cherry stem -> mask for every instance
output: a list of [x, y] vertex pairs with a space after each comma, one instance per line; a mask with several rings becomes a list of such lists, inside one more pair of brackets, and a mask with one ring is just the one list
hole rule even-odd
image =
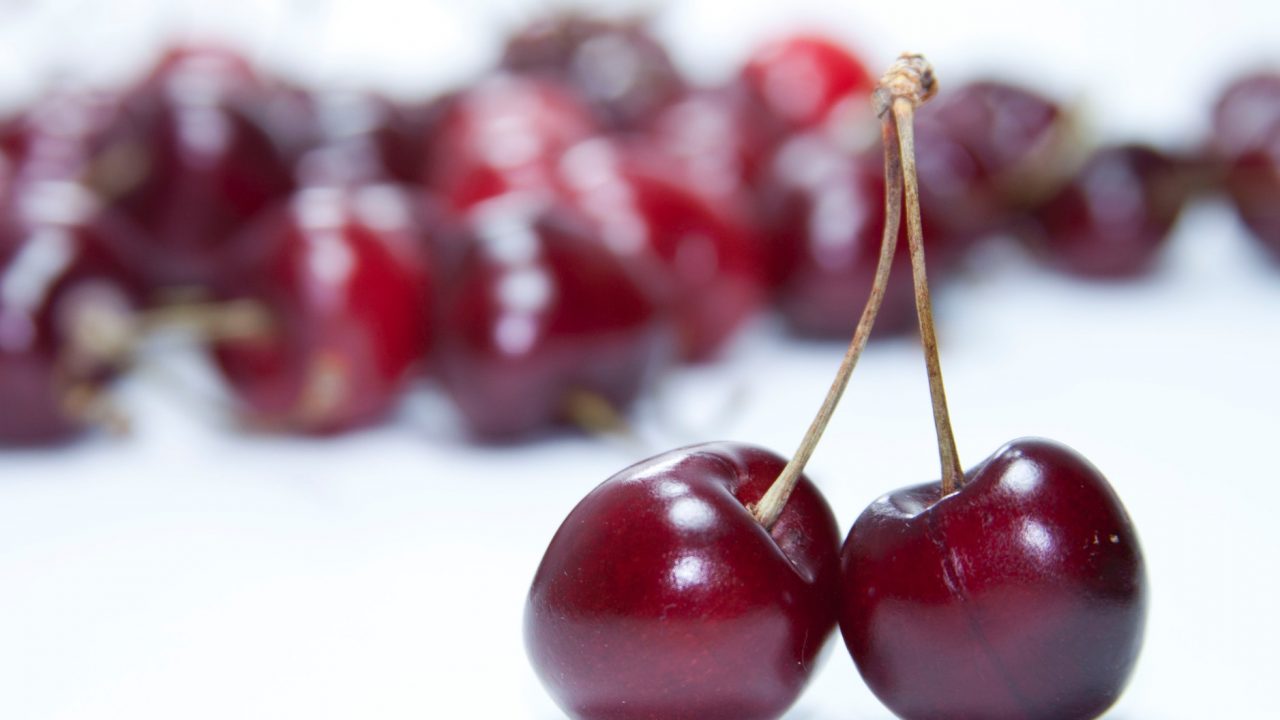
[[836, 407], [843, 394], [858, 360], [866, 345], [883, 301], [897, 244], [901, 220], [902, 196], [902, 166], [898, 154], [892, 150], [895, 146], [893, 124], [887, 122], [882, 124], [882, 142], [886, 150], [884, 161], [886, 182], [885, 203], [885, 222], [880, 251], [871, 292], [847, 350], [824, 400], [795, 453], [769, 489], [753, 507], [749, 508], [758, 521], [767, 529], [771, 529], [780, 516], [804, 469], [830, 421]]
[[882, 79], [876, 98], [882, 117], [887, 103], [896, 124], [906, 197], [908, 237], [912, 267], [915, 301], [927, 371], [942, 471], [942, 493], [944, 497], [956, 491], [963, 484], [963, 471], [959, 460], [948, 409], [940, 362], [938, 345], [927, 278], [914, 143], [913, 121], [915, 108], [933, 96], [937, 89], [931, 66], [921, 56], [904, 54]]
[[174, 328], [189, 330], [202, 340], [209, 342], [261, 339], [270, 335], [272, 327], [271, 315], [261, 303], [251, 300], [232, 300], [234, 301], [170, 305], [145, 312], [140, 315], [137, 323], [141, 335]]

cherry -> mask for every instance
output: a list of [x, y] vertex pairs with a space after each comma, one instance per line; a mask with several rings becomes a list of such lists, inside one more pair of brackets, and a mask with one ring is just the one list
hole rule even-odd
[[569, 12], [553, 15], [534, 22], [509, 38], [503, 53], [502, 67], [518, 73], [540, 75], [571, 85], [592, 108], [604, 126], [617, 130], [634, 129], [680, 95], [684, 87], [684, 81], [662, 44], [651, 34], [642, 19], [610, 21]]
[[1280, 135], [1280, 73], [1261, 72], [1241, 78], [1230, 86], [1219, 99], [1214, 112], [1214, 149], [1224, 166], [1224, 187], [1248, 228], [1280, 261]]
[[1066, 114], [1058, 104], [1032, 90], [1001, 81], [988, 80], [969, 83], [952, 92], [941, 95], [936, 103], [922, 111], [920, 134], [922, 185], [927, 186], [928, 168], [943, 161], [943, 156], [930, 147], [936, 134], [945, 134], [966, 151], [978, 169], [968, 181], [977, 213], [970, 218], [977, 224], [986, 217], [988, 227], [978, 227], [982, 232], [998, 229], [999, 213], [1034, 205], [1054, 186], [1062, 169], [1064, 157], [1072, 150], [1073, 135]]
[[811, 128], [824, 122], [839, 103], [849, 97], [860, 105], [865, 105], [865, 98], [874, 86], [874, 81], [861, 62], [851, 51], [832, 39], [814, 35], [796, 35], [765, 45], [750, 58], [741, 73], [741, 79], [766, 117], [763, 121], [793, 129]]
[[750, 720], [780, 717], [804, 688], [833, 627], [838, 578], [838, 526], [826, 501], [808, 479], [801, 479], [774, 526], [766, 530], [748, 508], [761, 499], [786, 462], [767, 450], [736, 443], [707, 443], [661, 454], [621, 471], [594, 490], [574, 508], [552, 540], [534, 578], [525, 611], [525, 639], [531, 662], [549, 693], [569, 716], [585, 720], [698, 719]]
[[[766, 720], [780, 717], [804, 689], [832, 629], [836, 604], [836, 524], [828, 504], [802, 473], [834, 411], [866, 342], [882, 301], [897, 234], [896, 219], [902, 187], [895, 185], [885, 201], [894, 223], [883, 234], [876, 282], [834, 381], [794, 456], [787, 462], [766, 450], [730, 442], [698, 445], [655, 456], [618, 473], [586, 496], [565, 520], [551, 542], [532, 583], [525, 614], [525, 645], [534, 668], [552, 697], [570, 716], [584, 720], [719, 718]], [[896, 177], [899, 172], [895, 159], [886, 158], [886, 174]]]
[[255, 303], [270, 315], [270, 324], [260, 333], [239, 333], [214, 345], [217, 364], [244, 407], [250, 424], [265, 428], [312, 433], [338, 432], [378, 420], [392, 408], [404, 384], [428, 352], [432, 280], [415, 209], [408, 193], [390, 185], [359, 185], [347, 187], [309, 186], [255, 224], [241, 244], [244, 252], [229, 266], [236, 271], [219, 285], [221, 298]]
[[636, 266], [656, 257], [662, 269], [653, 275], [668, 288], [670, 306], [678, 332], [681, 357], [694, 361], [711, 359], [762, 304], [764, 293], [764, 273], [759, 245], [747, 227], [696, 194], [685, 183], [663, 176], [644, 161], [653, 155], [598, 138], [578, 144], [566, 153], [561, 164], [561, 176], [576, 206], [595, 223], [603, 242]]
[[[848, 155], [821, 133], [797, 135], [779, 147], [759, 188], [761, 222], [767, 242], [769, 266], [776, 291], [775, 302], [790, 330], [806, 337], [838, 337], [847, 334], [855, 321], [855, 308], [868, 297], [874, 278], [884, 214], [885, 188], [881, 165], [868, 155]], [[914, 328], [915, 311], [910, 282], [904, 274], [910, 259], [903, 243], [893, 261], [899, 277], [890, 280], [876, 329], [892, 333], [907, 332]], [[947, 237], [943, 232], [930, 237], [931, 249], [942, 240]]]
[[487, 77], [472, 87], [448, 99], [427, 148], [427, 184], [456, 210], [463, 210], [479, 202], [512, 191], [549, 191], [554, 185], [554, 165], [566, 148], [594, 133], [597, 127], [589, 111], [570, 90], [549, 80], [503, 74]]
[[1134, 528], [1121, 503], [1102, 475], [1082, 457], [1059, 443], [1021, 438], [1003, 447], [969, 473], [958, 490], [944, 497], [938, 482], [897, 490], [877, 500], [857, 520], [844, 545], [841, 626], [847, 646], [872, 691], [899, 717], [1093, 718], [1116, 701], [1137, 659], [1142, 640], [1147, 597], [1143, 560]]
[[1098, 149], [1071, 180], [1034, 211], [1033, 237], [1049, 263], [1071, 273], [1090, 277], [1111, 278], [1133, 277], [1149, 271], [1168, 237], [1186, 199], [1187, 189], [1178, 161], [1146, 145], [1120, 145]]
[[[370, 180], [379, 179], [408, 184], [416, 184], [422, 182], [425, 145], [427, 140], [430, 108], [403, 105], [383, 96], [368, 92], [328, 90], [315, 93], [300, 93], [277, 101], [275, 135], [293, 138], [295, 157], [301, 157], [318, 146], [361, 147], [363, 168], [344, 168], [346, 174], [356, 173]], [[304, 183], [313, 178], [302, 177]]]
[[906, 203], [914, 284], [942, 468], [942, 481], [900, 490], [880, 498], [857, 519], [842, 549], [841, 631], [850, 654], [876, 696], [901, 718], [971, 717], [1081, 720], [1096, 717], [1117, 699], [1134, 666], [1143, 636], [1147, 595], [1144, 565], [1134, 528], [1115, 492], [1087, 461], [1061, 445], [1041, 440], [1015, 440], [966, 475], [961, 471], [943, 385], [927, 281], [912, 122], [915, 108], [937, 92], [932, 70], [921, 56], [904, 55], [886, 74], [874, 99], [887, 131], [896, 129]]
[[121, 120], [120, 98], [111, 92], [62, 89], [44, 96], [0, 129], [0, 148], [8, 154], [12, 174], [21, 176], [27, 181], [79, 181], [109, 170], [94, 154], [94, 149], [109, 126]]
[[67, 182], [44, 181], [13, 188], [0, 206], [0, 406], [0, 445], [42, 445], [68, 440], [93, 424], [118, 429], [123, 421], [106, 399], [104, 388], [127, 358], [131, 336], [128, 319], [140, 306], [140, 290], [114, 249], [128, 229], [120, 219], [101, 212], [89, 192]]
[[441, 306], [438, 359], [440, 380], [462, 414], [470, 433], [479, 440], [506, 441], [527, 437], [565, 423], [580, 422], [584, 402], [624, 411], [670, 356], [670, 329], [652, 284], [601, 243], [585, 222], [558, 207], [526, 196], [512, 195], [475, 206], [468, 218], [469, 234], [461, 261], [449, 276]]
[[294, 187], [287, 159], [246, 107], [255, 104], [255, 86], [235, 56], [199, 51], [171, 54], [129, 98], [127, 116], [110, 128], [96, 153], [104, 170], [92, 176], [94, 189], [148, 233], [148, 242], [135, 254], [154, 285], [207, 285], [215, 282], [232, 250], [233, 239], [256, 214], [283, 200]]

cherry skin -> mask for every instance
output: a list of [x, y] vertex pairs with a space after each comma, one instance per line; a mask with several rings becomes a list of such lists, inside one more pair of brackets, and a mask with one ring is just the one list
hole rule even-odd
[[[759, 190], [762, 220], [776, 304], [790, 330], [802, 336], [826, 338], [847, 337], [857, 320], [858, 313], [871, 291], [884, 226], [884, 183], [882, 161], [869, 155], [849, 156], [821, 134], [799, 134], [780, 147]], [[904, 226], [901, 230], [893, 268], [875, 330], [881, 334], [910, 332], [915, 326], [915, 312]], [[936, 258], [939, 277], [945, 269], [943, 246], [949, 241], [941, 230], [928, 236], [931, 261]]]
[[545, 76], [573, 87], [594, 111], [603, 125], [615, 130], [633, 130], [681, 94], [685, 83], [664, 47], [650, 33], [642, 20], [609, 21], [572, 13], [562, 13], [531, 23], [508, 40], [501, 61], [503, 67], [517, 73]]
[[89, 403], [99, 396], [125, 358], [102, 352], [100, 340], [110, 333], [112, 321], [127, 321], [140, 307], [141, 290], [115, 249], [129, 229], [122, 220], [101, 212], [90, 194], [71, 183], [49, 181], [18, 187], [0, 205], [0, 406], [0, 446], [53, 444], [75, 438], [94, 421]]
[[678, 333], [681, 358], [692, 361], [712, 359], [764, 302], [764, 269], [758, 241], [745, 225], [700, 196], [681, 181], [654, 170], [648, 161], [652, 156], [641, 148], [628, 148], [601, 138], [581, 143], [567, 151], [561, 163], [561, 177], [572, 200], [583, 215], [594, 221], [605, 244], [636, 266], [656, 260], [652, 274], [655, 282], [663, 284]]
[[1178, 162], [1155, 149], [1144, 145], [1123, 145], [1103, 148], [1095, 152], [1071, 181], [1034, 211], [1033, 239], [1048, 263], [1069, 273], [1092, 278], [1127, 278], [1141, 275], [1151, 270], [1186, 200], [1186, 188]]
[[1280, 262], [1280, 73], [1257, 73], [1240, 79], [1229, 87], [1219, 100], [1214, 113], [1214, 150], [1224, 166], [1224, 187], [1246, 225], [1271, 253]]
[[629, 407], [671, 355], [672, 331], [652, 283], [605, 246], [593, 234], [589, 224], [565, 210], [527, 197], [512, 195], [477, 206], [470, 214], [463, 258], [448, 276], [441, 303], [438, 361], [440, 380], [462, 415], [472, 437], [486, 441], [517, 441], [576, 421], [574, 402], [589, 396], [620, 412]]
[[1081, 720], [1097, 717], [1116, 701], [1133, 670], [1143, 638], [1148, 594], [1144, 563], [1135, 530], [1122, 504], [1101, 474], [1074, 451], [1048, 440], [1022, 439], [1009, 443], [969, 473], [959, 491], [942, 499], [939, 482], [906, 488], [881, 497], [860, 516], [843, 545], [840, 625], [846, 644], [864, 679], [880, 700], [901, 718], [1019, 718]]
[[232, 263], [234, 274], [220, 285], [219, 296], [228, 300], [248, 300], [258, 303], [271, 314], [270, 330], [262, 336], [225, 340], [214, 345], [216, 361], [252, 424], [267, 429], [323, 434], [342, 431], [379, 420], [392, 408], [405, 383], [428, 352], [432, 282], [429, 261], [410, 195], [389, 184], [347, 187], [312, 187], [301, 190], [287, 205], [272, 212], [249, 230], [245, 254]]
[[462, 212], [474, 204], [514, 191], [549, 192], [554, 185], [554, 167], [561, 154], [573, 144], [594, 134], [597, 128], [591, 113], [569, 88], [548, 80], [504, 74], [487, 77], [472, 87], [446, 100], [424, 156], [429, 162], [426, 184], [452, 208]]
[[750, 58], [741, 73], [741, 79], [765, 116], [764, 121], [794, 130], [814, 127], [822, 123], [842, 100], [853, 96], [863, 106], [875, 82], [862, 63], [852, 52], [832, 39], [809, 35], [797, 35], [765, 45]]
[[550, 543], [532, 583], [525, 612], [525, 645], [536, 673], [559, 706], [576, 720], [760, 720], [780, 717], [805, 687], [834, 626], [838, 580], [838, 527], [827, 502], [806, 478], [800, 481], [772, 530], [766, 530], [746, 507], [760, 500], [786, 463], [769, 451], [737, 443], [709, 443], [664, 453], [623, 470], [592, 491], [570, 513]]
[[196, 52], [172, 54], [128, 99], [126, 117], [108, 129], [95, 154], [114, 169], [94, 175], [93, 187], [109, 204], [147, 232], [147, 243], [135, 253], [152, 283], [158, 286], [192, 285], [205, 286], [216, 282], [241, 231], [257, 214], [282, 201], [294, 187], [288, 160], [250, 110], [263, 98], [234, 56]]

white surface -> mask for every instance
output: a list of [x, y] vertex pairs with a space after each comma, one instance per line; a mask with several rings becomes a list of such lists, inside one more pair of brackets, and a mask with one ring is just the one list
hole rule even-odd
[[[448, 431], [439, 397], [420, 391], [396, 424], [344, 438], [319, 441], [243, 437], [193, 413], [144, 376], [123, 388], [136, 413], [137, 434], [123, 443], [99, 438], [64, 451], [0, 453], [0, 719], [492, 718], [541, 720], [559, 717], [526, 665], [519, 630], [524, 593], [543, 548], [563, 516], [587, 490], [638, 457], [633, 448], [572, 438], [509, 450], [468, 448]], [[1280, 497], [1275, 457], [1280, 420], [1280, 268], [1266, 264], [1224, 207], [1202, 206], [1185, 216], [1161, 271], [1148, 282], [1112, 287], [1085, 285], [1044, 274], [1014, 255], [997, 254], [939, 300], [946, 376], [962, 455], [969, 465], [1016, 435], [1045, 435], [1077, 447], [1110, 477], [1139, 526], [1154, 592], [1147, 644], [1132, 685], [1110, 718], [1255, 718], [1276, 714], [1280, 536], [1273, 516]], [[1280, 48], [1280, 5], [1273, 3], [1077, 3], [1055, 5], [970, 0], [964, 4], [922, 3], [924, 22], [897, 2], [840, 12], [829, 3], [787, 2], [790, 13], [831, 19], [882, 65], [901, 47], [929, 51], [944, 81], [1025, 52], [1028, 69], [1049, 75], [1060, 92], [1087, 94], [1103, 132], [1174, 141], [1196, 136], [1214, 88], [1262, 47]], [[810, 468], [846, 529], [863, 506], [883, 491], [937, 476], [923, 364], [911, 342], [872, 346]], [[747, 397], [739, 417], [697, 431], [675, 432], [648, 406], [639, 429], [657, 448], [726, 437], [791, 451], [818, 403], [843, 348], [794, 343], [762, 324], [717, 367], [677, 372], [663, 393], [666, 411], [696, 426], [741, 385]], [[333, 3], [339, 17], [364, 18], [348, 49], [314, 61], [372, 77], [396, 74], [378, 58], [469, 45], [447, 34], [486, 28], [488, 2], [474, 16], [438, 3], [402, 8], [399, 23], [377, 13], [393, 2]], [[689, 63], [712, 75], [778, 23], [766, 3], [690, 2], [673, 5], [672, 36]], [[888, 718], [861, 683], [841, 646], [832, 655], [790, 718]], [[254, 16], [263, 3], [227, 12], [224, 26], [252, 40]], [[32, 53], [82, 62], [86, 52], [27, 41]], [[403, 77], [466, 75], [468, 59]], [[107, 35], [116, 39], [150, 33], [120, 19]], [[479, 66], [489, 51], [482, 43], [466, 50]], [[6, 55], [0, 81], [21, 75]], [[451, 20], [405, 28], [426, 15]]]

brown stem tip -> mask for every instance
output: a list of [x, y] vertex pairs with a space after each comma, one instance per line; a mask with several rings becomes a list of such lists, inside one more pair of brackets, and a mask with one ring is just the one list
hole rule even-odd
[[882, 117], [889, 111], [895, 100], [900, 98], [908, 100], [914, 107], [918, 107], [936, 94], [938, 88], [931, 64], [921, 54], [903, 53], [890, 67], [882, 77], [872, 96], [873, 105], [877, 115]]

